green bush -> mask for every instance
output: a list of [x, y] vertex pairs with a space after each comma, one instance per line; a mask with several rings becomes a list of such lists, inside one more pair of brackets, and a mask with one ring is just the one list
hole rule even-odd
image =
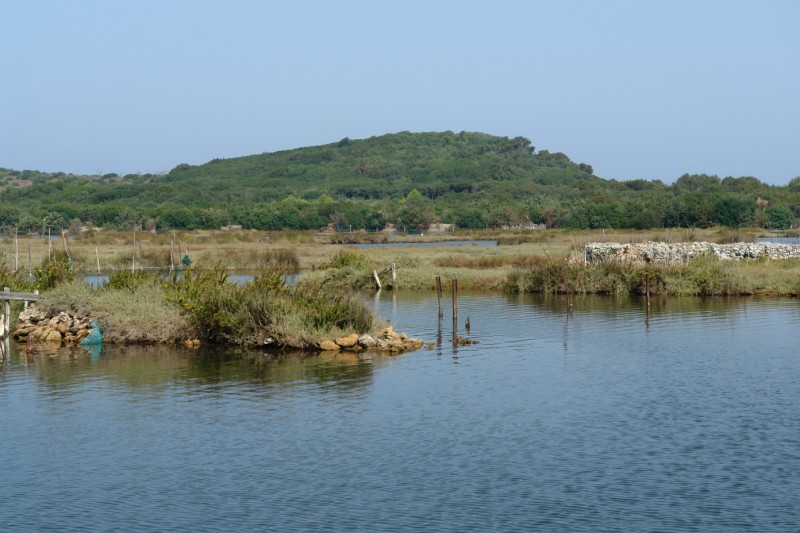
[[41, 291], [49, 290], [66, 281], [74, 280], [76, 275], [72, 268], [72, 263], [67, 253], [63, 251], [55, 251], [50, 258], [43, 261], [41, 265], [35, 268], [33, 272], [35, 288]]
[[164, 284], [168, 300], [179, 306], [186, 314], [201, 336], [213, 341], [244, 345], [255, 345], [271, 343], [301, 347], [312, 345], [326, 338], [331, 338], [346, 332], [364, 333], [372, 330], [376, 321], [374, 314], [361, 299], [347, 292], [335, 289], [323, 290], [323, 286], [306, 284], [295, 287], [285, 285], [281, 272], [274, 270], [265, 271], [248, 283], [241, 285], [227, 283], [227, 274], [220, 268], [202, 271], [187, 271], [183, 277], [175, 277]]

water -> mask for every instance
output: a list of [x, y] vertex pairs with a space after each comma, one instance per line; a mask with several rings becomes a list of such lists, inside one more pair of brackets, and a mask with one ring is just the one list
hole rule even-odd
[[348, 246], [367, 248], [386, 247], [423, 247], [427, 246], [431, 247], [440, 246], [497, 246], [497, 240], [484, 240], [474, 241], [456, 240], [454, 241], [443, 241], [421, 242], [401, 242], [379, 243], [369, 243], [349, 244]]
[[477, 345], [453, 347], [449, 304], [441, 329], [436, 318], [435, 295], [383, 293], [374, 303], [398, 328], [435, 344], [432, 348], [397, 357], [255, 357], [233, 350], [192, 350], [160, 347], [106, 349], [96, 360], [80, 351], [21, 354], [13, 347], [0, 375], [0, 430], [4, 440], [0, 481], [0, 530], [373, 531], [795, 531], [800, 529], [800, 368], [796, 339], [800, 323], [800, 303], [794, 300], [710, 299], [655, 300], [649, 318], [637, 299], [578, 298], [570, 316], [563, 299], [462, 294], [456, 333], [463, 335], [467, 314]]
[[[109, 278], [108, 274], [85, 274], [82, 281], [95, 287], [100, 286], [108, 282]], [[228, 274], [228, 281], [237, 284], [244, 284], [254, 280], [254, 274], [252, 273], [233, 272]], [[296, 284], [301, 274], [286, 274], [283, 277], [287, 284], [292, 285]], [[167, 279], [169, 275], [165, 273], [162, 277]]]
[[782, 244], [800, 244], [800, 238], [796, 237], [763, 237], [755, 239], [758, 242], [768, 242]]

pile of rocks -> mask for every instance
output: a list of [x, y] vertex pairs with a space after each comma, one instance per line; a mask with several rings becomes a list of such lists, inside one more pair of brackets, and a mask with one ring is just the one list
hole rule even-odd
[[319, 349], [323, 351], [347, 351], [356, 352], [364, 350], [371, 350], [385, 352], [391, 354], [396, 354], [421, 348], [424, 344], [421, 339], [410, 338], [404, 333], [396, 333], [391, 325], [381, 331], [377, 337], [365, 334], [361, 335], [353, 334], [332, 340], [325, 340], [319, 344]]
[[12, 334], [13, 338], [22, 342], [37, 342], [74, 344], [79, 342], [88, 335], [91, 330], [90, 319], [72, 316], [64, 311], [49, 317], [45, 312], [38, 309], [33, 305], [20, 313], [16, 329]]
[[585, 246], [585, 257], [588, 262], [597, 262], [613, 260], [627, 262], [670, 264], [683, 263], [694, 257], [705, 255], [715, 255], [722, 259], [768, 258], [777, 260], [781, 259], [800, 258], [800, 245], [792, 244], [766, 243], [745, 243], [717, 244], [705, 242], [670, 243], [658, 242], [650, 242], [639, 244], [603, 243], [590, 243]]

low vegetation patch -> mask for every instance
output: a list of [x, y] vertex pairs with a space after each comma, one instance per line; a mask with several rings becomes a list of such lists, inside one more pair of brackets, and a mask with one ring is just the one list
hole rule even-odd
[[504, 287], [508, 291], [516, 292], [606, 294], [644, 294], [649, 286], [651, 294], [712, 296], [725, 295], [800, 296], [800, 260], [771, 261], [762, 259], [737, 261], [720, 259], [714, 256], [701, 256], [679, 265], [631, 264], [612, 262], [583, 264], [555, 258], [550, 258], [537, 265], [515, 270], [510, 273]]

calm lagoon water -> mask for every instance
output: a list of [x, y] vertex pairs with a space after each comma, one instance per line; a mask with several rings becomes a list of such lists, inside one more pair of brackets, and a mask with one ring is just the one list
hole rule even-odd
[[388, 247], [428, 247], [451, 246], [497, 246], [497, 240], [491, 240], [468, 241], [464, 240], [454, 240], [452, 241], [411, 242], [372, 243], [360, 243], [346, 246], [351, 246], [365, 248]]
[[769, 242], [783, 244], [800, 244], [800, 238], [796, 237], [765, 237], [763, 238], [757, 238], [756, 241], [759, 242]]
[[790, 300], [718, 299], [655, 299], [649, 318], [638, 299], [578, 298], [570, 315], [562, 298], [461, 294], [457, 334], [463, 335], [467, 315], [477, 345], [453, 347], [450, 311], [439, 325], [434, 294], [383, 294], [372, 302], [397, 328], [434, 344], [432, 348], [397, 357], [267, 357], [228, 349], [107, 348], [94, 356], [79, 349], [24, 354], [12, 343], [0, 371], [0, 428], [3, 438], [0, 488], [0, 530], [367, 531], [799, 531], [800, 527], [800, 301]]

